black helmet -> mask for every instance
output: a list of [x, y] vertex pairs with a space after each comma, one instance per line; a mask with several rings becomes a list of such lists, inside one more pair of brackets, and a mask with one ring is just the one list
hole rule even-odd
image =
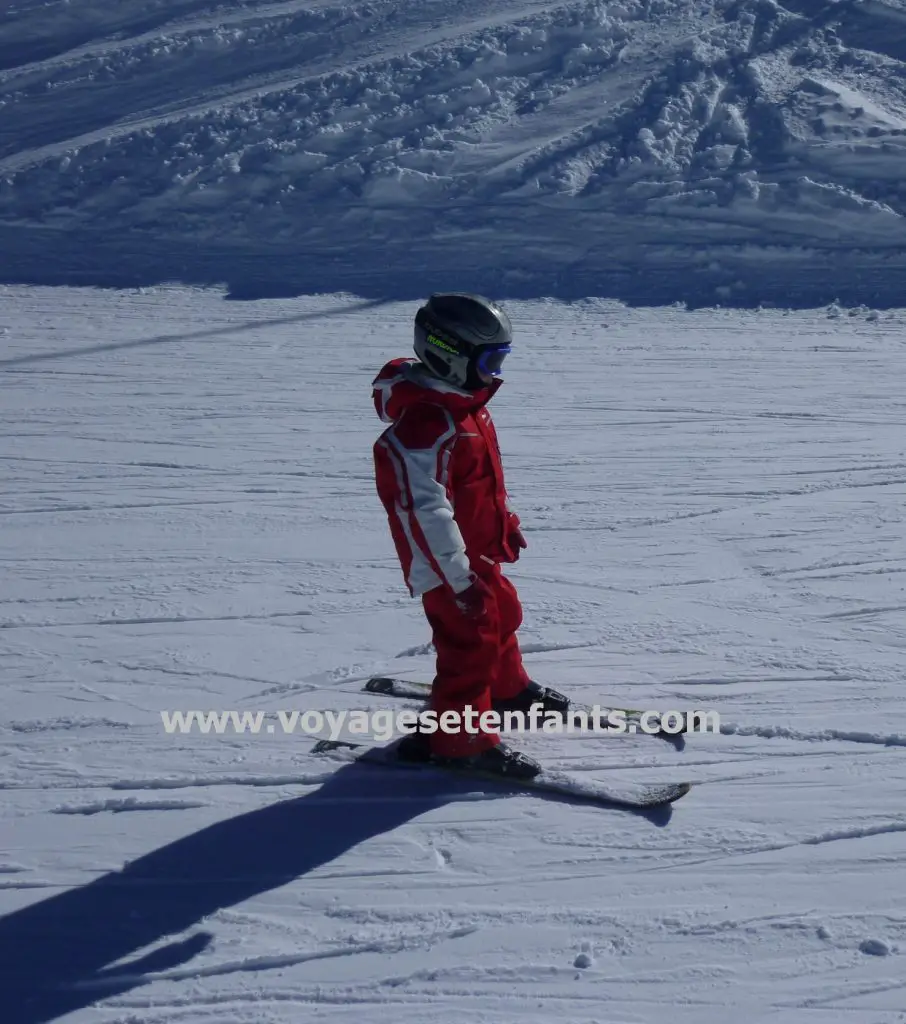
[[434, 376], [462, 389], [476, 390], [487, 386], [493, 377], [498, 376], [505, 356], [510, 350], [512, 339], [512, 327], [507, 315], [498, 305], [483, 297], [464, 293], [440, 293], [432, 295], [415, 316], [414, 349], [419, 359]]

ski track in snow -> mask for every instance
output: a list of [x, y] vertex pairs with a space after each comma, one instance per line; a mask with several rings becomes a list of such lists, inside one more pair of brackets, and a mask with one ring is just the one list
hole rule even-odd
[[258, 302], [237, 317], [220, 293], [173, 288], [126, 292], [1, 288], [0, 615], [0, 678], [5, 699], [0, 734], [0, 981], [4, 1023], [282, 1024], [317, 1018], [336, 1024], [475, 1020], [725, 1024], [731, 1018], [775, 1024], [902, 1024], [906, 939], [903, 688], [906, 539], [903, 520], [904, 314], [837, 316], [835, 311], [632, 310], [611, 301], [512, 303], [520, 338], [495, 408], [513, 501], [523, 517], [530, 548], [510, 571], [525, 601], [524, 643], [530, 672], [588, 704], [719, 711], [723, 733], [689, 737], [683, 753], [646, 737], [526, 736], [517, 741], [557, 770], [636, 782], [688, 778], [697, 783], [661, 827], [637, 815], [352, 766], [313, 756], [303, 735], [165, 735], [161, 709], [307, 710], [387, 706], [360, 688], [371, 673], [430, 680], [433, 656], [418, 605], [406, 596], [371, 478], [371, 377], [387, 357], [407, 352], [409, 305], [365, 305], [349, 295]]

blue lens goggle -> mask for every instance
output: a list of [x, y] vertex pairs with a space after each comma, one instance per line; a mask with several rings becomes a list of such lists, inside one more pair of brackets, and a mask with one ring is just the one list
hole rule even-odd
[[476, 361], [476, 369], [482, 376], [495, 377], [500, 375], [505, 357], [512, 350], [510, 345], [494, 348], [484, 349], [479, 355]]

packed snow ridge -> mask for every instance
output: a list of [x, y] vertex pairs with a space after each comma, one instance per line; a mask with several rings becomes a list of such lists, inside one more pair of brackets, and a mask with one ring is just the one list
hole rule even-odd
[[[255, 275], [301, 288], [350, 287], [379, 294], [423, 287], [411, 271], [428, 265], [434, 275], [490, 285], [505, 293], [623, 293], [623, 297], [682, 298], [698, 281], [722, 299], [834, 299], [827, 291], [859, 274], [853, 293], [882, 303], [906, 278], [906, 1], [574, 0], [467, 0], [454, 4], [391, 0], [351, 3], [160, 0], [155, 5], [78, 0], [56, 6], [25, 0], [0, 14], [0, 244], [15, 253], [5, 279], [93, 279], [117, 273], [138, 278], [215, 276], [237, 282]], [[186, 261], [186, 242], [204, 248]]]

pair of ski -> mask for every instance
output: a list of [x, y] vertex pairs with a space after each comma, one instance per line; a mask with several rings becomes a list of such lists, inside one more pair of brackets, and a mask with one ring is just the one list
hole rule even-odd
[[[671, 804], [690, 791], [691, 783], [660, 783], [602, 782], [544, 768], [536, 777], [527, 780], [505, 779], [501, 776], [472, 769], [454, 769], [429, 763], [422, 765], [402, 761], [395, 757], [396, 740], [385, 746], [371, 747], [343, 741], [320, 740], [312, 748], [315, 753], [337, 752], [352, 761], [389, 767], [403, 767], [418, 770], [448, 771], [465, 778], [492, 781], [502, 785], [559, 795], [606, 806], [619, 806], [638, 809], [652, 809]], [[371, 677], [363, 687], [366, 692], [404, 699], [427, 700], [431, 685], [388, 677]], [[626, 710], [626, 721], [637, 721], [639, 712]], [[665, 733], [650, 734], [675, 742], [675, 737]]]

